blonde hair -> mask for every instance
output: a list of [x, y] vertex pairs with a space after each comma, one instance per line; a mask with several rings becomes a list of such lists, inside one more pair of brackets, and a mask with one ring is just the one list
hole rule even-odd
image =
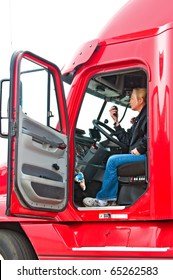
[[137, 99], [143, 98], [143, 99], [146, 104], [147, 98], [147, 89], [145, 88], [134, 88], [133, 91], [134, 94], [136, 95]]

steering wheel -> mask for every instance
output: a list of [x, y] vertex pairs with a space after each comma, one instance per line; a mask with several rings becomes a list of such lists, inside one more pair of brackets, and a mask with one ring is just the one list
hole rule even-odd
[[[118, 139], [113, 137], [115, 132], [114, 130], [104, 123], [98, 120], [93, 120], [93, 123], [94, 127], [108, 139], [119, 146], [124, 149], [127, 149], [127, 146], [119, 141]], [[106, 132], [108, 131], [111, 133]]]

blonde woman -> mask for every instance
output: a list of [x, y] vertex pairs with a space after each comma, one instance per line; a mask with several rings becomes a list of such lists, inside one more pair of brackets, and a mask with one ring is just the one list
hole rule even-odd
[[89, 207], [101, 207], [109, 205], [116, 205], [118, 190], [118, 185], [117, 170], [118, 166], [126, 163], [135, 162], [145, 161], [146, 154], [147, 150], [147, 112], [146, 99], [147, 93], [146, 88], [135, 88], [132, 92], [130, 100], [130, 105], [132, 110], [140, 112], [135, 119], [130, 129], [126, 130], [119, 125], [117, 110], [114, 106], [110, 108], [110, 114], [114, 122], [115, 134], [119, 141], [125, 144], [129, 149], [129, 154], [119, 154], [113, 155], [108, 159], [105, 172], [103, 181], [102, 186], [99, 192], [97, 193], [96, 198], [87, 197], [83, 199], [84, 206]]

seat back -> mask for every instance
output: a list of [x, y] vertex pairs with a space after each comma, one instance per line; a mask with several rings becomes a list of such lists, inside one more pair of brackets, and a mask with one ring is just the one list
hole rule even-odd
[[136, 162], [124, 164], [118, 167], [118, 171], [117, 169], [118, 175], [119, 186], [118, 203], [120, 205], [130, 205], [134, 203], [145, 191], [147, 187], [147, 178], [146, 173], [145, 162], [144, 161], [142, 162]]

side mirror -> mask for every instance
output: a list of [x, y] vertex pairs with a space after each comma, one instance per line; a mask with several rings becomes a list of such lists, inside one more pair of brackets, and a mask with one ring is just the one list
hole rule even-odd
[[0, 136], [4, 138], [7, 138], [8, 136], [8, 123], [9, 119], [8, 114], [9, 98], [10, 86], [10, 80], [8, 79], [4, 79], [0, 81]]

